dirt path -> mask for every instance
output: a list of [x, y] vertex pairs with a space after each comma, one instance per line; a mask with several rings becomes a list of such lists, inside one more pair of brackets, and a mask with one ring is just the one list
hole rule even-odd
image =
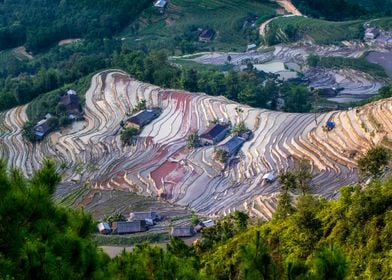
[[290, 14], [296, 15], [298, 16], [302, 16], [302, 13], [292, 4], [290, 0], [276, 0], [277, 3], [281, 6]]
[[23, 46], [16, 48], [14, 51], [16, 54], [20, 56], [29, 59], [27, 60], [32, 60], [33, 58], [33, 56], [27, 52], [25, 47]]

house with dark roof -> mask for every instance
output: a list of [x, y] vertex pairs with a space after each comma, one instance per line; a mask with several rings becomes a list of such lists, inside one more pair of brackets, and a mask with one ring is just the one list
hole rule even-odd
[[151, 211], [148, 211], [144, 212], [131, 212], [129, 215], [129, 221], [144, 220], [160, 221], [161, 217], [159, 214], [159, 213]]
[[81, 106], [79, 97], [75, 91], [73, 90], [68, 90], [66, 94], [62, 96], [59, 103], [64, 106], [67, 113], [72, 115], [76, 115], [80, 113], [81, 109]]
[[200, 34], [199, 37], [199, 41], [203, 42], [207, 42], [212, 40], [215, 34], [215, 31], [213, 29], [209, 28], [208, 29], [204, 29]]
[[104, 234], [109, 234], [111, 231], [111, 229], [108, 223], [104, 222], [102, 222], [97, 225], [97, 226], [99, 233]]
[[44, 119], [40, 120], [33, 128], [33, 131], [37, 140], [41, 140], [53, 129], [50, 126], [49, 120], [54, 117], [50, 114], [46, 114]]
[[192, 237], [195, 233], [195, 232], [192, 226], [185, 226], [187, 227], [181, 226], [183, 227], [172, 227], [170, 232], [170, 236], [175, 237]]
[[221, 149], [226, 152], [229, 157], [237, 153], [241, 147], [242, 145], [246, 140], [245, 138], [239, 136], [235, 136], [233, 137], [225, 143], [217, 147], [220, 149]]
[[209, 127], [205, 132], [201, 134], [200, 139], [201, 144], [204, 145], [213, 145], [223, 140], [229, 130], [229, 126], [226, 124], [221, 124], [217, 123]]
[[160, 108], [153, 108], [151, 109], [147, 109], [139, 112], [129, 118], [126, 122], [125, 127], [133, 127], [137, 129], [141, 129], [141, 128], [149, 123], [153, 120], [158, 117], [161, 111]]
[[128, 234], [140, 232], [144, 232], [148, 230], [148, 228], [145, 221], [143, 220], [139, 220], [137, 221], [133, 221], [129, 222], [121, 221], [113, 222], [111, 227], [113, 235], [114, 234]]

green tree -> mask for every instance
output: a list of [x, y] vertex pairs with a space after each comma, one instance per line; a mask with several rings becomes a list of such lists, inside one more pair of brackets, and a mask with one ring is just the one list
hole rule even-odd
[[379, 178], [384, 172], [386, 166], [388, 166], [390, 159], [390, 151], [383, 147], [379, 146], [370, 149], [370, 150], [358, 160], [358, 167], [362, 176], [371, 176], [375, 178]]
[[127, 127], [129, 128], [126, 128], [121, 131], [120, 138], [123, 143], [129, 145], [131, 144], [134, 137], [139, 133], [138, 129], [131, 127]]

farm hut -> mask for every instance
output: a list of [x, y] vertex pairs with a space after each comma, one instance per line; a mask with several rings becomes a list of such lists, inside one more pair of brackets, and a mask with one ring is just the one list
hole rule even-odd
[[331, 121], [327, 121], [326, 126], [328, 130], [333, 130], [331, 129], [335, 128], [335, 123]]
[[195, 234], [194, 230], [191, 226], [187, 226], [185, 227], [172, 227], [170, 232], [170, 236], [175, 237], [191, 237]]
[[274, 182], [277, 178], [277, 177], [274, 171], [272, 171], [267, 173], [263, 176], [263, 180], [264, 180], [269, 183], [270, 183]]
[[232, 155], [236, 154], [242, 145], [246, 140], [242, 137], [237, 136], [233, 137], [225, 143], [224, 144], [219, 146], [219, 148], [227, 152], [228, 156], [232, 156]]
[[200, 140], [202, 145], [212, 145], [217, 143], [224, 139], [225, 136], [229, 129], [229, 125], [218, 124], [220, 123], [210, 126], [202, 135], [201, 133]]
[[102, 222], [97, 225], [97, 226], [99, 233], [104, 234], [109, 234], [111, 231], [111, 229], [108, 223], [104, 222]]
[[209, 220], [203, 221], [202, 220], [202, 225], [203, 223], [204, 227], [208, 227], [206, 228], [214, 226], [215, 224], [214, 220], [210, 219]]
[[74, 90], [68, 90], [66, 94], [62, 96], [59, 103], [65, 107], [67, 113], [70, 114], [79, 114], [81, 108], [80, 101], [80, 100], [78, 96]]
[[210, 29], [206, 29], [201, 32], [199, 36], [199, 41], [203, 42], [207, 42], [212, 40], [215, 34], [215, 31], [214, 30], [209, 28]]
[[130, 117], [126, 122], [126, 127], [133, 127], [137, 129], [141, 129], [141, 128], [149, 123], [154, 119], [159, 116], [160, 112], [160, 108], [154, 108], [152, 109], [147, 109], [140, 112]]
[[165, 8], [166, 4], [167, 6], [167, 1], [165, 0], [159, 0], [155, 2], [154, 5], [156, 7], [161, 9]]
[[373, 27], [372, 27], [365, 29], [365, 40], [372, 40], [376, 38], [380, 33], [378, 29]]
[[161, 217], [159, 214], [159, 213], [152, 211], [148, 211], [144, 212], [131, 212], [129, 215], [129, 221], [144, 220], [160, 221]]
[[127, 222], [123, 221], [113, 222], [112, 225], [112, 233], [115, 234], [128, 234], [147, 231], [148, 228], [145, 221], [144, 220], [141, 220], [137, 221]]

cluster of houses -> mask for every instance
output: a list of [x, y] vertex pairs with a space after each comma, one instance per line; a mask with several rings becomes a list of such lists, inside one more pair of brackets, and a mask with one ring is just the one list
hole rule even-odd
[[149, 227], [155, 225], [158, 220], [159, 222], [162, 218], [157, 212], [150, 211], [146, 212], [136, 212], [130, 213], [129, 218], [125, 221], [115, 221], [110, 224], [107, 222], [100, 222], [97, 226], [99, 233], [104, 234], [118, 234], [120, 235], [125, 234], [129, 234], [143, 232], [148, 231]]
[[[118, 235], [130, 234], [146, 232], [149, 228], [149, 227], [153, 226], [158, 222], [162, 220], [162, 217], [157, 212], [151, 211], [145, 212], [134, 212], [129, 214], [127, 221], [115, 221], [111, 223], [107, 222], [100, 222], [97, 226], [98, 231], [100, 234], [109, 235], [109, 234]], [[213, 220], [208, 220], [200, 223], [194, 227], [192, 226], [173, 226], [170, 230], [169, 235], [173, 237], [191, 237], [204, 228], [213, 226], [215, 224]]]
[[[80, 100], [78, 94], [73, 90], [71, 89], [66, 92], [66, 94], [60, 97], [59, 105], [64, 106], [65, 113], [68, 119], [72, 121], [77, 119], [82, 115], [82, 110]], [[49, 113], [36, 124], [33, 129], [34, 135], [37, 140], [42, 140], [50, 131], [55, 128], [51, 125], [51, 120], [57, 117]]]
[[364, 41], [372, 42], [383, 47], [389, 48], [392, 47], [392, 32], [388, 31], [380, 30], [379, 28], [375, 27], [366, 26], [364, 37]]

